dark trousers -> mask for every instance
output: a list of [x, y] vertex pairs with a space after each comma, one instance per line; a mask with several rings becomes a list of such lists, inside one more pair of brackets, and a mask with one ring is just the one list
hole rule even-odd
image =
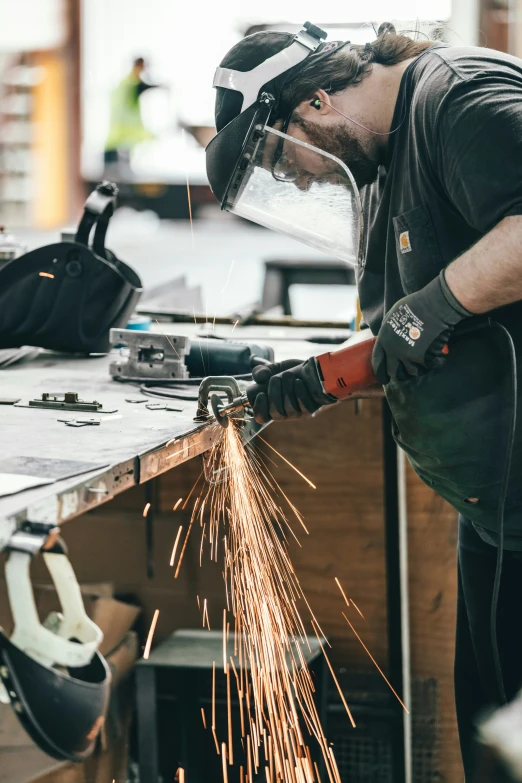
[[[480, 759], [478, 762], [475, 741], [476, 718], [485, 711], [499, 705], [501, 701], [494, 670], [490, 627], [491, 603], [496, 568], [497, 548], [483, 541], [468, 520], [459, 517], [458, 579], [458, 597], [455, 665], [455, 692], [458, 726], [466, 783], [474, 783], [479, 777]], [[522, 685], [522, 554], [505, 551], [504, 556], [497, 619], [498, 644], [505, 691], [508, 701], [513, 698]]]

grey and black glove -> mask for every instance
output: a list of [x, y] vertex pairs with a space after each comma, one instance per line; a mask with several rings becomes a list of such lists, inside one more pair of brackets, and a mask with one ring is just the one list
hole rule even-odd
[[448, 287], [443, 270], [440, 275], [422, 289], [399, 300], [385, 316], [374, 347], [372, 359], [372, 367], [377, 380], [385, 386], [391, 379], [404, 380], [409, 376], [416, 376], [435, 368], [441, 367], [444, 363], [448, 340], [456, 325], [465, 318], [473, 315], [458, 302]]
[[324, 392], [321, 377], [316, 359], [312, 357], [304, 362], [297, 360], [286, 360], [281, 362], [255, 367], [252, 372], [255, 383], [247, 389], [247, 396], [253, 408], [255, 420], [260, 424], [275, 420], [288, 420], [315, 413], [321, 406], [337, 402], [336, 398]]

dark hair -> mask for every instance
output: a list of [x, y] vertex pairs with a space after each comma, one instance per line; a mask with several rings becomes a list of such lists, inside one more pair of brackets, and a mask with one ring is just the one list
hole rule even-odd
[[143, 57], [139, 57], [135, 59], [133, 65], [135, 68], [136, 66], [143, 67], [145, 64], [145, 62]]
[[287, 116], [302, 102], [312, 98], [317, 89], [322, 89], [331, 94], [339, 93], [348, 87], [359, 84], [370, 72], [374, 64], [391, 66], [418, 56], [428, 48], [435, 44], [433, 40], [416, 40], [404, 34], [398, 34], [392, 24], [386, 23], [380, 26], [376, 40], [363, 46], [348, 44], [342, 46], [330, 56], [314, 62], [314, 56], [309, 57], [285, 86], [282, 93], [279, 111], [281, 117]]

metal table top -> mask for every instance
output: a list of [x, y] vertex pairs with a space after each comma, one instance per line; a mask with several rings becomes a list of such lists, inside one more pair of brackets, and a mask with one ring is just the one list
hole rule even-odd
[[[93, 463], [93, 470], [57, 480], [53, 483], [0, 497], [0, 551], [20, 521], [63, 523], [108, 500], [131, 486], [142, 483], [209, 449], [221, 435], [220, 428], [212, 423], [194, 422], [198, 402], [194, 400], [168, 401], [182, 411], [150, 410], [142, 403], [126, 401], [143, 396], [136, 385], [116, 383], [109, 376], [109, 357], [70, 357], [44, 352], [35, 359], [0, 372], [0, 396], [4, 398], [21, 398], [22, 403], [41, 396], [43, 392], [60, 393], [73, 390], [84, 400], [98, 400], [106, 409], [116, 409], [115, 414], [81, 413], [4, 405], [0, 405], [0, 472], [8, 472], [9, 459], [44, 459], [52, 468], [53, 460]], [[262, 340], [273, 345], [278, 360], [292, 356], [305, 358], [333, 347], [307, 342], [310, 330], [291, 329], [263, 330], [238, 328], [233, 335], [234, 339]], [[157, 331], [193, 335], [197, 332], [194, 324], [158, 324]], [[100, 426], [69, 427], [58, 419], [102, 418]], [[218, 330], [231, 337], [231, 327]]]

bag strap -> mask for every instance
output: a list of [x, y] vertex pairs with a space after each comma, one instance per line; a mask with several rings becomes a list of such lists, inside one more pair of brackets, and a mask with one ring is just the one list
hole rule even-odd
[[85, 202], [83, 214], [74, 241], [89, 247], [89, 240], [92, 229], [96, 225], [92, 246], [94, 253], [102, 258], [106, 259], [105, 238], [109, 222], [114, 212], [118, 193], [118, 188], [114, 183], [103, 180], [89, 196]]

